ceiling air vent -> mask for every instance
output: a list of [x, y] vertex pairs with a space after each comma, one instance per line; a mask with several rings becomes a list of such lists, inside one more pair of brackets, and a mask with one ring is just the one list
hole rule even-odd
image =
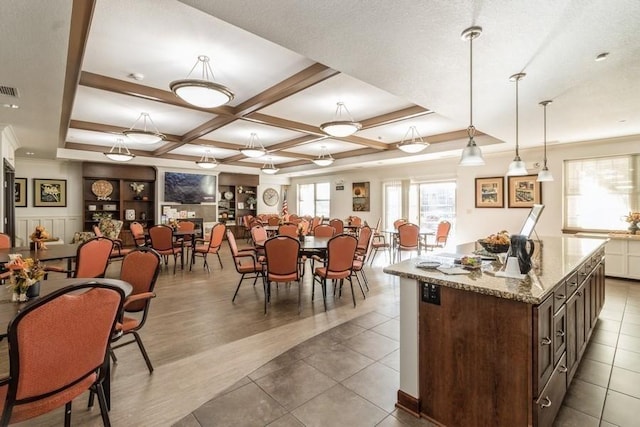
[[17, 98], [18, 96], [18, 90], [15, 88], [2, 85], [0, 85], [0, 95], [12, 96]]

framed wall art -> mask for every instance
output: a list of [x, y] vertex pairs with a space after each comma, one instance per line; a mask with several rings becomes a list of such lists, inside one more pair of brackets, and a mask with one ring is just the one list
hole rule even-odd
[[67, 180], [47, 179], [33, 179], [34, 197], [34, 207], [66, 207], [67, 203]]
[[500, 177], [496, 177], [476, 178], [475, 181], [476, 186], [475, 195], [475, 208], [504, 208], [504, 179], [501, 175]]
[[508, 208], [530, 208], [535, 204], [542, 204], [541, 184], [537, 180], [537, 175], [533, 174], [534, 175], [516, 176], [508, 176]]
[[28, 193], [27, 184], [27, 178], [15, 178], [14, 185], [14, 191], [15, 207], [27, 207], [27, 197]]
[[370, 201], [369, 186], [369, 182], [354, 182], [352, 185], [353, 211], [360, 212], [366, 211], [370, 211]]

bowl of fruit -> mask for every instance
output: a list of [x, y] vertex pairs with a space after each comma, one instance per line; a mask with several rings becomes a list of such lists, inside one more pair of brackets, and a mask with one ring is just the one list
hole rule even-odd
[[508, 251], [510, 246], [510, 237], [507, 231], [503, 230], [496, 234], [492, 234], [486, 238], [477, 240], [480, 245], [489, 253], [503, 253]]

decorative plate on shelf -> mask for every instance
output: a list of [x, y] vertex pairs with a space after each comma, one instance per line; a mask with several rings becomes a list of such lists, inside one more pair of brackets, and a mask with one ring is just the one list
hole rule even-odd
[[111, 183], [105, 180], [98, 180], [93, 183], [91, 187], [93, 194], [100, 198], [105, 198], [112, 194], [113, 190], [113, 187]]
[[224, 198], [227, 200], [232, 200], [233, 198], [233, 193], [230, 191], [228, 191], [224, 193]]

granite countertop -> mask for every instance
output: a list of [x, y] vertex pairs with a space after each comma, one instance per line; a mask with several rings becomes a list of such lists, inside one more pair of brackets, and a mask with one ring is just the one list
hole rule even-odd
[[422, 261], [437, 261], [443, 265], [452, 264], [456, 256], [470, 255], [474, 248], [473, 244], [462, 245], [457, 248], [456, 254], [429, 254], [390, 265], [382, 269], [385, 273], [463, 290], [519, 301], [536, 305], [544, 301], [556, 285], [566, 278], [584, 261], [607, 242], [607, 238], [545, 237], [535, 242], [537, 246], [534, 255], [534, 266], [524, 279], [496, 277], [494, 273], [502, 267], [499, 261], [483, 261], [483, 269], [474, 270], [467, 274], [446, 274], [434, 269], [423, 269], [415, 266]]
[[609, 233], [608, 236], [611, 239], [635, 240], [640, 240], [640, 235], [638, 234], [622, 233]]

